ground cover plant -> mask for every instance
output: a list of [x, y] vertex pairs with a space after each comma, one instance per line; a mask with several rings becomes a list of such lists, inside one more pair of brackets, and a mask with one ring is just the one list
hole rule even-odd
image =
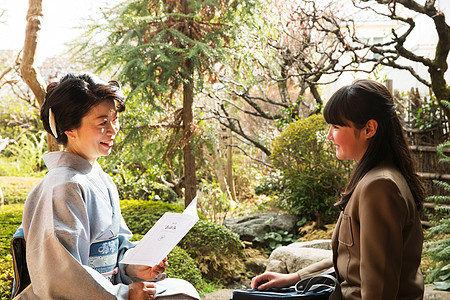
[[0, 229], [1, 227], [0, 236], [0, 290], [1, 300], [10, 299], [10, 294], [12, 287], [13, 272], [12, 259], [10, 252], [10, 241], [15, 232], [22, 222], [22, 218], [23, 204], [14, 204], [12, 205], [5, 205], [0, 207]]

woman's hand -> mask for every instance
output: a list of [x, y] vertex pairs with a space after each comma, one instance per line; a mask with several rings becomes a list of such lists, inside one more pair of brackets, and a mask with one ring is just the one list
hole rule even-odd
[[127, 275], [131, 277], [136, 277], [144, 280], [148, 280], [149, 281], [154, 279], [159, 275], [163, 273], [168, 266], [167, 260], [166, 256], [159, 264], [152, 267], [147, 266], [143, 265], [127, 265], [126, 270], [125, 270]]
[[149, 282], [135, 282], [128, 285], [129, 289], [128, 299], [131, 300], [145, 300], [154, 299], [155, 297], [156, 292], [156, 288], [154, 284]]
[[258, 290], [262, 290], [270, 288], [277, 288], [288, 287], [293, 285], [299, 281], [299, 277], [297, 273], [288, 274], [284, 274], [271, 272], [267, 272], [253, 278], [251, 284], [251, 288], [257, 288]]

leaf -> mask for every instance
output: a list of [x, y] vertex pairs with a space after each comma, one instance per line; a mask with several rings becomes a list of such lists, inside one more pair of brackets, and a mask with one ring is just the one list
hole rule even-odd
[[449, 291], [450, 289], [450, 281], [445, 281], [447, 282], [435, 282], [434, 285], [436, 289], [444, 291]]

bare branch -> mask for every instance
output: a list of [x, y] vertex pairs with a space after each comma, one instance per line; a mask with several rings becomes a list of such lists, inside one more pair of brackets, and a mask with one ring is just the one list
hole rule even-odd
[[233, 144], [226, 144], [225, 146], [229, 147], [233, 147], [238, 149], [243, 152], [246, 156], [253, 160], [263, 164], [268, 167], [270, 167], [272, 168], [273, 166], [265, 161], [262, 160], [254, 157], [249, 154], [241, 147], [237, 145]]

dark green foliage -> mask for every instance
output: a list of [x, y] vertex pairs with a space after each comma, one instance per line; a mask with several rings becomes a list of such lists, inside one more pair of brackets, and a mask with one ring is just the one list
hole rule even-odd
[[[160, 95], [172, 95], [188, 79], [195, 79], [194, 87], [201, 89], [205, 81], [204, 77], [205, 71], [211, 69], [215, 61], [224, 61], [224, 55], [228, 50], [225, 46], [234, 32], [234, 28], [240, 25], [233, 22], [235, 13], [244, 14], [252, 5], [246, 1], [229, 0], [225, 1], [212, 0], [208, 1], [188, 1], [188, 9], [176, 1], [152, 1], [150, 6], [148, 0], [135, 0], [124, 2], [115, 7], [103, 11], [104, 15], [101, 24], [99, 22], [88, 25], [89, 29], [84, 36], [77, 39], [75, 49], [79, 52], [77, 56], [99, 70], [119, 69], [118, 79], [132, 87], [129, 96], [142, 99], [157, 106], [162, 102], [167, 101], [170, 106], [169, 98], [160, 97]], [[102, 43], [96, 42], [98, 36], [105, 37], [101, 39]], [[185, 63], [188, 59], [191, 63], [189, 68]], [[190, 26], [180, 26], [188, 22]]]
[[194, 259], [191, 258], [187, 252], [180, 247], [176, 246], [169, 254], [168, 257], [169, 267], [165, 270], [169, 277], [184, 279], [193, 284], [196, 289], [200, 289], [203, 283], [202, 275]]
[[322, 115], [313, 115], [307, 118], [302, 119], [290, 124], [282, 134], [273, 142], [273, 151], [271, 157], [274, 166], [282, 172], [284, 189], [280, 195], [281, 205], [292, 214], [305, 217], [309, 220], [317, 221], [319, 226], [325, 223], [335, 221], [338, 212], [332, 205], [338, 200], [339, 194], [343, 191], [349, 175], [349, 163], [337, 159], [331, 143], [326, 138], [328, 126]]
[[[414, 127], [422, 131], [442, 126], [443, 121], [442, 116], [442, 109], [439, 105], [434, 96], [427, 98], [420, 99], [420, 95], [416, 95], [415, 93], [410, 94], [410, 99], [411, 107], [409, 111], [413, 118], [413, 123]], [[444, 105], [449, 102], [442, 99], [441, 103]]]
[[242, 267], [243, 253], [243, 249], [239, 236], [223, 226], [208, 221], [200, 220], [180, 242], [179, 246], [186, 250], [197, 262], [199, 267], [205, 278], [212, 280], [219, 280], [224, 283], [228, 283], [234, 280], [238, 275]]
[[[427, 277], [428, 281], [434, 281], [436, 288], [442, 290], [450, 290], [450, 209], [448, 205], [450, 202], [450, 196], [432, 196], [427, 198], [428, 201], [432, 201], [438, 204], [436, 208], [442, 217], [441, 219], [432, 221], [433, 226], [429, 229], [434, 241], [425, 243], [425, 249], [424, 254], [432, 260], [434, 266], [430, 271]], [[442, 156], [441, 163], [450, 164], [450, 157], [445, 155], [442, 150], [445, 147], [450, 147], [450, 142], [447, 142], [438, 146], [438, 153]], [[450, 184], [445, 182], [436, 180], [434, 182], [444, 188], [446, 192], [450, 192]], [[446, 206], [439, 204], [445, 204]]]
[[264, 245], [263, 248], [269, 255], [277, 248], [279, 247], [288, 245], [296, 241], [298, 241], [298, 237], [297, 237], [292, 233], [285, 231], [280, 230], [276, 232], [269, 232], [265, 234], [263, 238], [255, 237], [253, 241], [261, 245]]

